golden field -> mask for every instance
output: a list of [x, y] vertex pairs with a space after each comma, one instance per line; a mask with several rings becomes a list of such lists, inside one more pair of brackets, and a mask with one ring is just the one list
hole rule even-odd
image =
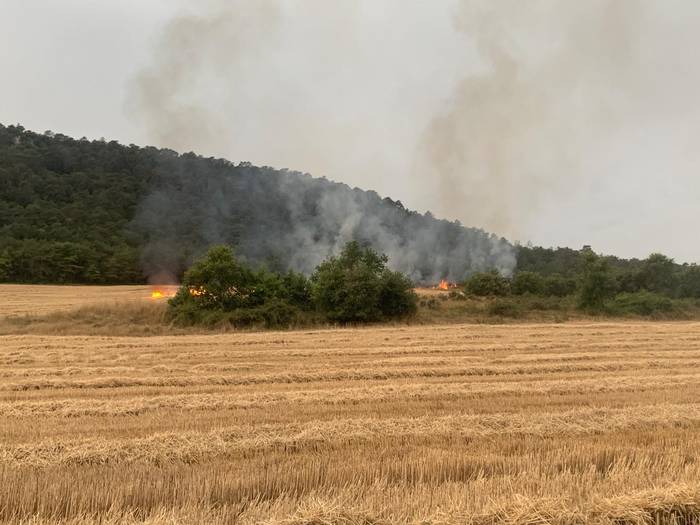
[[[144, 301], [150, 298], [153, 287], [147, 286], [72, 286], [50, 285], [22, 285], [0, 284], [0, 316], [40, 315], [72, 310], [78, 308], [87, 306], [138, 301]], [[173, 287], [165, 287], [169, 290]]]
[[[0, 335], [0, 523], [198, 523], [361, 524], [379, 523], [640, 524], [700, 523], [700, 322], [578, 322], [552, 324], [406, 326], [276, 332], [127, 336], [32, 333], [30, 325], [23, 333]], [[141, 298], [148, 289], [141, 287], [132, 298]]]

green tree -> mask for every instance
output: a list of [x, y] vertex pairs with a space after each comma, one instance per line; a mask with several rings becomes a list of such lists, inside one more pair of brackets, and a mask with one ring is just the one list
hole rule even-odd
[[405, 317], [414, 314], [417, 309], [417, 297], [413, 289], [413, 284], [409, 278], [403, 274], [385, 269], [382, 271], [379, 302], [383, 318], [389, 319]]
[[654, 253], [644, 260], [638, 276], [640, 287], [651, 292], [669, 295], [674, 294], [677, 285], [676, 272], [676, 265], [672, 259], [659, 253]]
[[629, 314], [650, 316], [651, 315], [670, 312], [674, 309], [674, 301], [668, 297], [651, 292], [643, 291], [634, 293], [622, 293], [617, 295], [611, 303], [609, 307], [613, 313], [622, 314]]
[[346, 323], [369, 322], [404, 316], [415, 311], [417, 299], [409, 280], [399, 273], [388, 270], [386, 266], [388, 258], [384, 255], [380, 255], [370, 248], [364, 248], [353, 240], [346, 245], [339, 256], [331, 257], [320, 264], [311, 278], [313, 299], [318, 311], [329, 320]]
[[581, 282], [579, 300], [579, 306], [584, 309], [593, 310], [597, 310], [602, 309], [606, 302], [614, 296], [616, 291], [615, 282], [608, 265], [607, 261], [591, 251], [585, 254], [583, 271]]
[[689, 265], [684, 268], [679, 280], [679, 295], [682, 297], [700, 298], [700, 266], [694, 265]]
[[196, 324], [215, 325], [228, 324], [239, 326], [263, 325], [267, 327], [289, 326], [301, 320], [301, 310], [309, 310], [311, 306], [308, 280], [302, 275], [291, 272], [284, 275], [264, 269], [254, 270], [236, 258], [231, 248], [227, 246], [215, 246], [185, 272], [180, 289], [174, 298], [169, 301], [170, 316], [178, 324]]
[[237, 260], [231, 248], [223, 245], [210, 248], [205, 257], [198, 260], [185, 272], [180, 289], [174, 298], [170, 302], [171, 306], [176, 307], [184, 303], [193, 303], [199, 307], [206, 309], [217, 309], [228, 311], [241, 307], [250, 306], [252, 294], [256, 283], [255, 273], [248, 267]]
[[292, 304], [297, 306], [304, 310], [308, 310], [312, 306], [311, 286], [309, 281], [305, 275], [297, 272], [289, 271], [281, 276], [285, 299]]

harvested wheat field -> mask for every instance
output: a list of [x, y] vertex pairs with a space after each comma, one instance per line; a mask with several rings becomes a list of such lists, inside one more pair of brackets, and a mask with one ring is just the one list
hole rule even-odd
[[632, 323], [533, 325], [467, 325], [145, 337], [3, 335], [0, 353], [0, 521], [7, 523], [492, 523], [697, 523], [700, 518], [700, 323]]
[[41, 315], [72, 310], [82, 307], [97, 305], [105, 305], [149, 300], [154, 290], [161, 290], [165, 295], [174, 293], [176, 287], [167, 285], [163, 286], [75, 286], [53, 285], [22, 285], [0, 284], [0, 318], [4, 316], [35, 315]]

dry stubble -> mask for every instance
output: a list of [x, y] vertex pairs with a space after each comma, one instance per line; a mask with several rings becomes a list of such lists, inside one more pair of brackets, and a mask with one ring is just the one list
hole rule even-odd
[[484, 326], [467, 325], [145, 337], [2, 335], [0, 351], [0, 521], [11, 523], [254, 523], [464, 523], [696, 523], [700, 513], [700, 323], [628, 323]]

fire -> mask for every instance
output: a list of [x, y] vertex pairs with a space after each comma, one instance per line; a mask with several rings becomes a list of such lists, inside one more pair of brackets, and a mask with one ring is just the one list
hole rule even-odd
[[459, 286], [455, 283], [450, 282], [445, 279], [441, 279], [440, 283], [434, 287], [436, 288], [435, 289], [446, 291], [450, 289], [453, 289], [458, 287]]
[[[150, 299], [154, 300], [158, 300], [175, 297], [179, 286], [176, 285], [166, 285], [155, 288], [152, 288], [150, 295]], [[204, 296], [206, 292], [206, 289], [202, 287], [195, 287], [193, 286], [188, 288], [189, 294], [193, 297], [197, 297]]]
[[174, 297], [177, 289], [175, 285], [166, 285], [153, 288], [151, 289], [150, 299], [155, 300], [159, 300]]
[[[177, 285], [165, 285], [151, 289], [150, 299], [157, 300], [175, 297], [178, 288]], [[200, 297], [206, 295], [206, 289], [202, 287], [196, 287], [192, 286], [188, 288], [189, 294], [193, 297]]]

